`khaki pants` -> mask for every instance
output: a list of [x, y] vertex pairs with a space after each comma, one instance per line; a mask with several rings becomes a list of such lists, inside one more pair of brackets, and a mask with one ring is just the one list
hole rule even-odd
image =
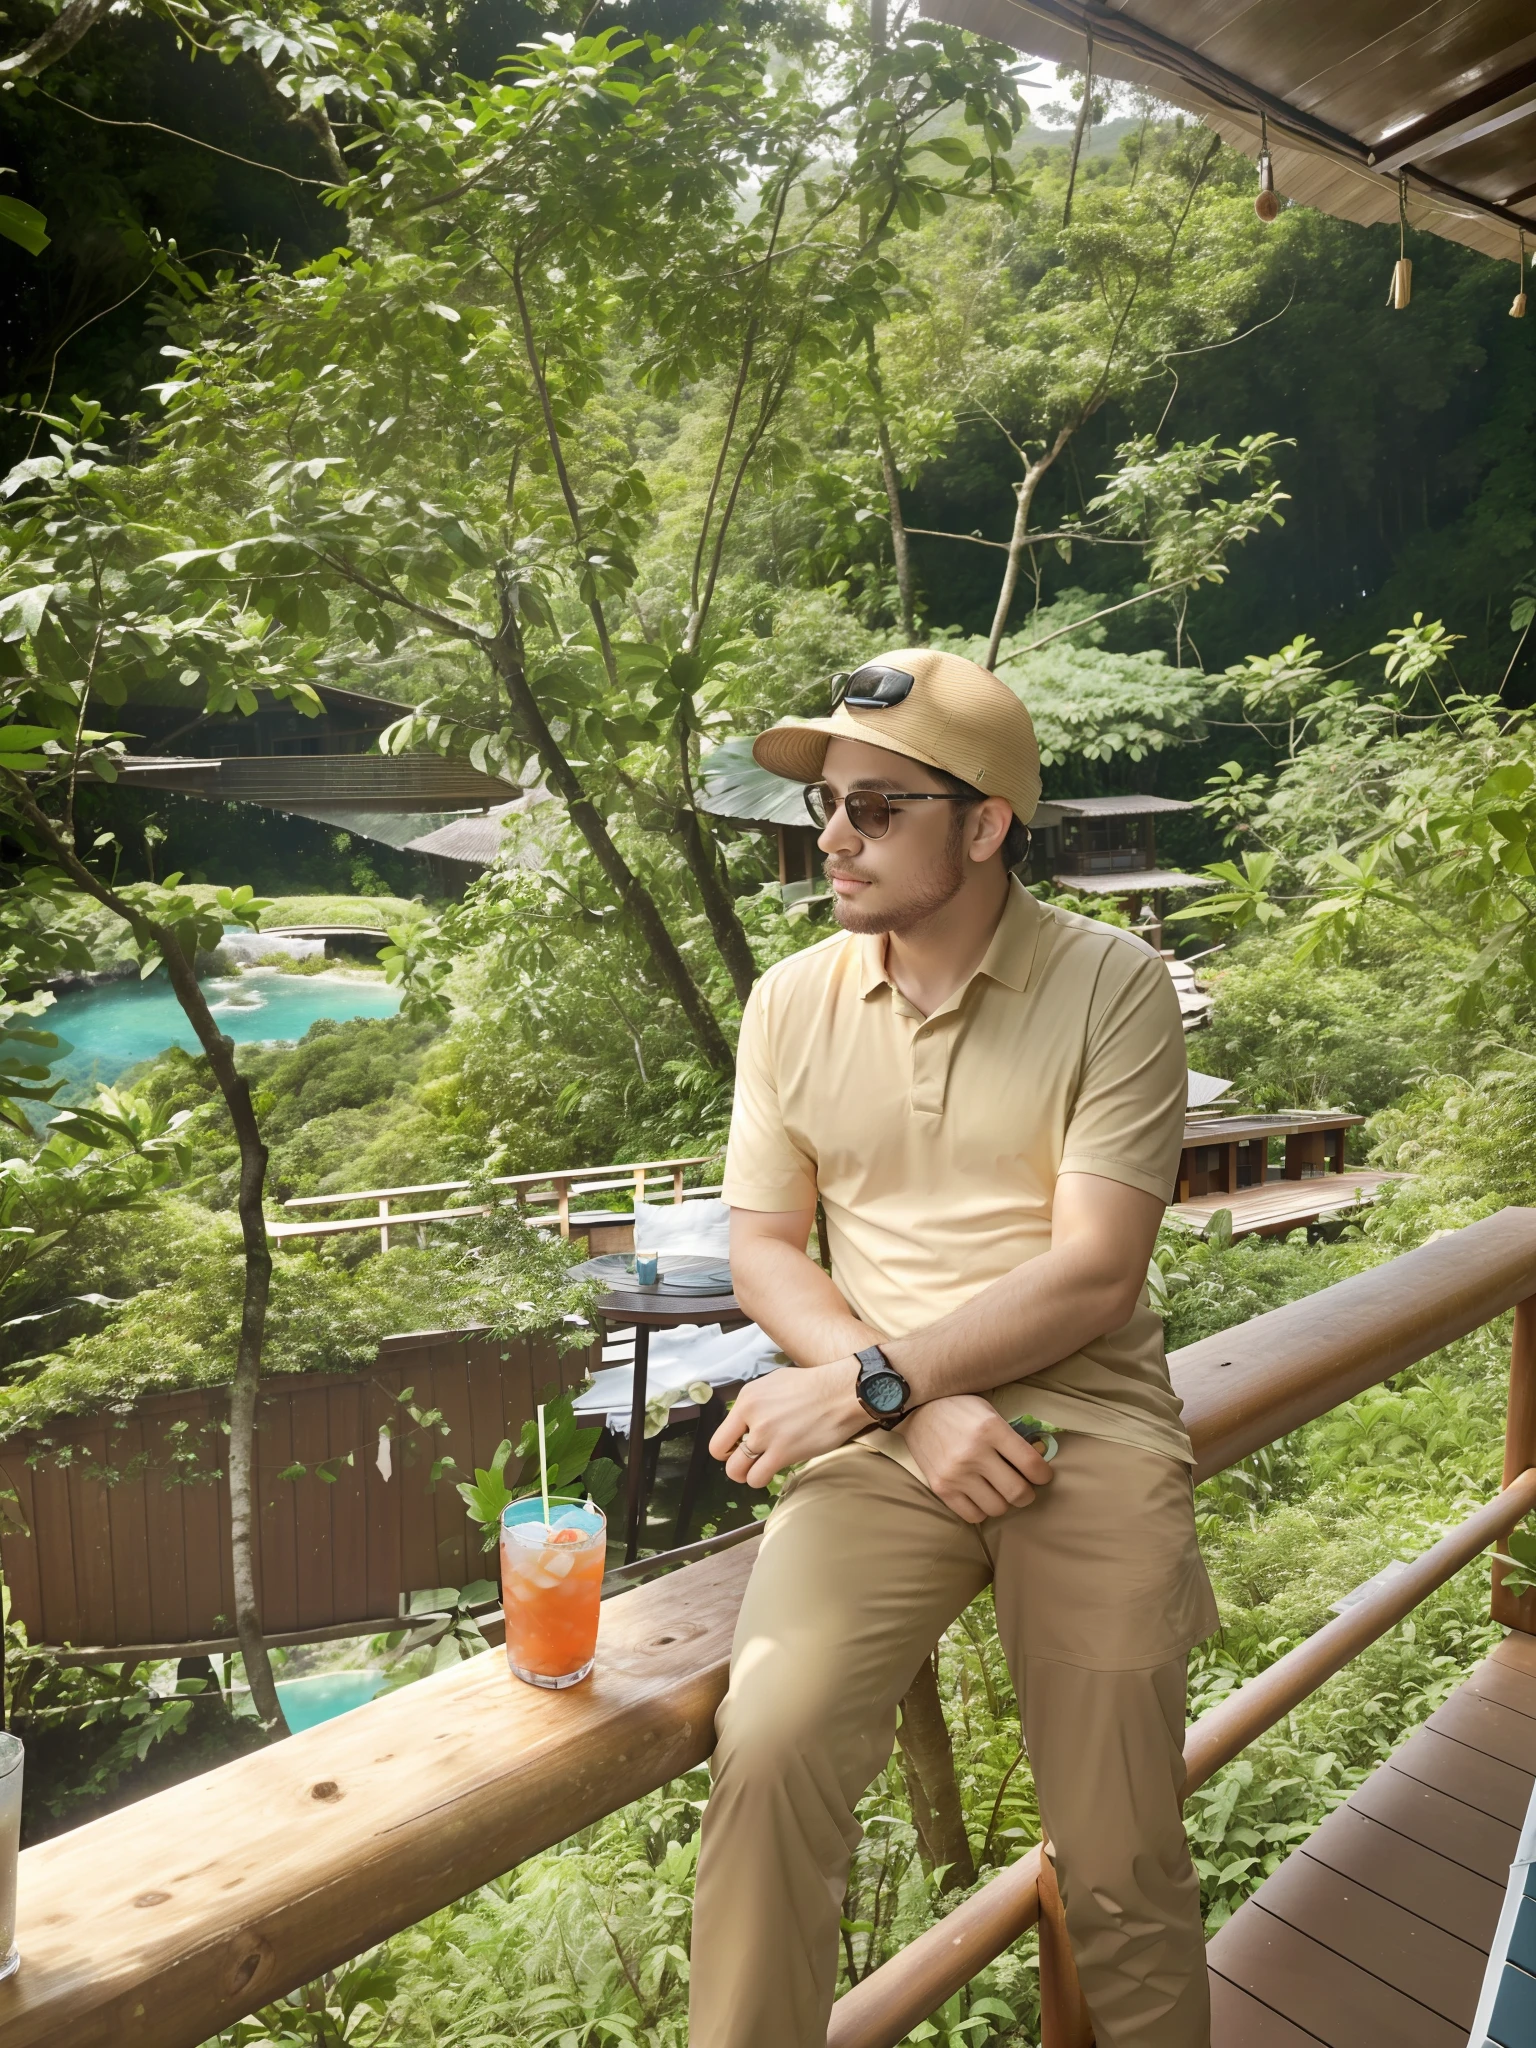
[[1101, 2048], [1209, 2048], [1208, 1988], [1198, 1889], [1181, 1822], [1185, 1653], [1217, 1624], [1213, 1600], [1196, 1544], [1188, 1469], [1153, 1453], [1075, 1433], [1063, 1436], [1052, 1482], [1031, 1505], [979, 1526], [965, 1524], [897, 1462], [856, 1443], [813, 1463], [794, 1479], [773, 1513], [741, 1608], [702, 1833], [692, 1944], [690, 2048], [823, 2048], [836, 1981], [840, 1910], [859, 1829], [853, 1808], [891, 1755], [899, 1701], [942, 1632], [990, 1580], [1080, 1977]]

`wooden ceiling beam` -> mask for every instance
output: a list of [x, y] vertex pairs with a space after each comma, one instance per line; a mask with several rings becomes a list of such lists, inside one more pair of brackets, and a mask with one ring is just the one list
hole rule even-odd
[[1435, 113], [1389, 137], [1367, 158], [1373, 169], [1389, 175], [1420, 160], [1436, 157], [1536, 114], [1536, 60], [1532, 60], [1453, 101]]

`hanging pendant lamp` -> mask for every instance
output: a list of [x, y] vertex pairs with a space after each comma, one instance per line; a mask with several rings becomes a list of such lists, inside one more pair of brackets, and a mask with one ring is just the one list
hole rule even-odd
[[1267, 117], [1261, 112], [1261, 150], [1258, 161], [1259, 191], [1255, 199], [1255, 210], [1260, 220], [1268, 224], [1278, 217], [1281, 202], [1274, 188], [1274, 170], [1267, 137]]
[[1399, 257], [1394, 267], [1388, 305], [1392, 310], [1404, 310], [1410, 305], [1412, 286], [1412, 261], [1406, 255], [1406, 176], [1399, 174], [1399, 189], [1400, 250]]

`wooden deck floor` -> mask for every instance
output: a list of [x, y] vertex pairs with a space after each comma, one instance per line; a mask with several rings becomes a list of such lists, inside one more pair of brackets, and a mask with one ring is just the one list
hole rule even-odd
[[1352, 1168], [1342, 1175], [1328, 1174], [1301, 1180], [1271, 1179], [1265, 1186], [1240, 1189], [1235, 1194], [1213, 1193], [1169, 1206], [1167, 1219], [1202, 1233], [1215, 1213], [1225, 1207], [1233, 1213], [1233, 1236], [1282, 1234], [1336, 1211], [1372, 1201], [1385, 1183], [1404, 1178], [1402, 1174]]
[[1465, 2048], [1536, 1771], [1536, 1638], [1509, 1636], [1429, 1721], [1294, 1853], [1210, 1942], [1214, 2048]]

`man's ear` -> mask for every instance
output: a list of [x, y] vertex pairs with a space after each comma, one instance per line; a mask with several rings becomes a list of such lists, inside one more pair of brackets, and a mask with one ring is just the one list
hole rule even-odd
[[968, 855], [973, 861], [984, 862], [1001, 851], [1013, 820], [1013, 812], [1009, 804], [1001, 798], [992, 797], [985, 799], [971, 814], [972, 835]]

